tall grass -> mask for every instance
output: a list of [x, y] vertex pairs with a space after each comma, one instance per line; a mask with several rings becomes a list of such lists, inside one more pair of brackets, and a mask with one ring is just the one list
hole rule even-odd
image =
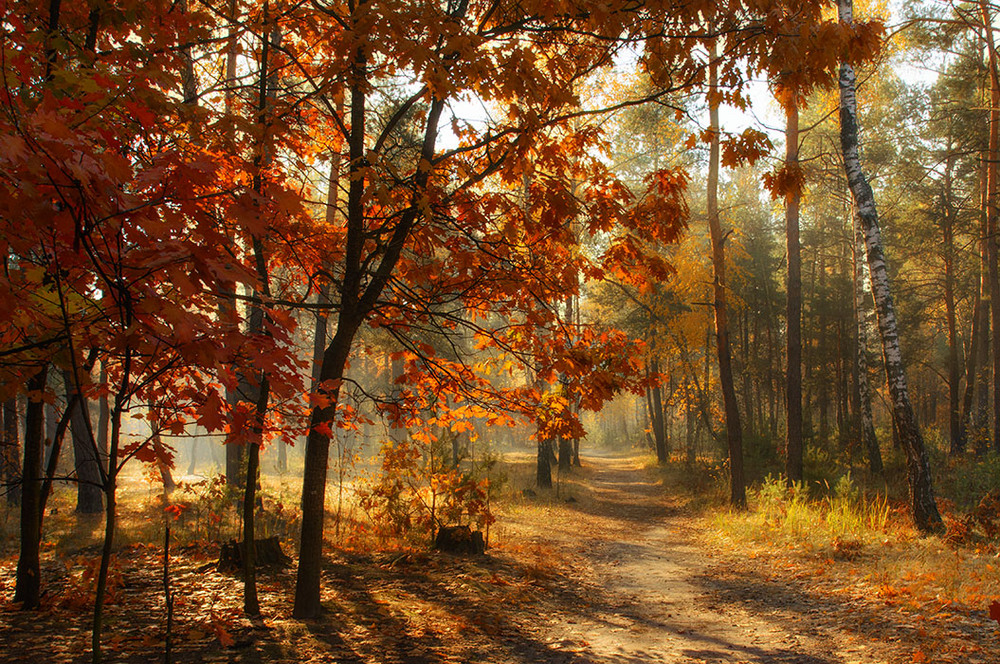
[[760, 485], [749, 492], [750, 509], [742, 513], [716, 510], [712, 520], [719, 531], [736, 539], [815, 552], [823, 552], [838, 556], [854, 555], [864, 547], [876, 542], [882, 543], [890, 533], [893, 511], [885, 498], [878, 495], [868, 497], [863, 494], [848, 474], [840, 478], [832, 489], [825, 483], [817, 489], [823, 489], [821, 498], [812, 498], [806, 484], [796, 483], [789, 487], [783, 478], [769, 475]]

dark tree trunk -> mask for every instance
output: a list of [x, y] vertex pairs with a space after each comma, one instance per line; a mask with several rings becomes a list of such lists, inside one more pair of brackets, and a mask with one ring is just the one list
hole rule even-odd
[[661, 387], [659, 383], [660, 377], [658, 362], [655, 358], [651, 361], [651, 371], [657, 381], [651, 389], [651, 405], [652, 425], [654, 441], [658, 464], [664, 464], [668, 462], [664, 422]]
[[980, 315], [978, 319], [980, 324], [980, 333], [977, 338], [975, 371], [976, 375], [975, 406], [970, 407], [967, 434], [972, 434], [975, 452], [980, 455], [988, 448], [989, 396], [990, 375], [991, 331], [991, 306], [989, 290], [989, 248], [990, 240], [986, 214], [988, 195], [987, 164], [988, 154], [982, 154], [981, 183], [982, 208], [980, 216], [980, 287], [979, 291]]
[[76, 387], [73, 372], [64, 369], [63, 378], [66, 389], [67, 404], [71, 404], [70, 430], [73, 443], [74, 461], [77, 480], [77, 502], [76, 511], [85, 514], [98, 514], [103, 512], [103, 507], [100, 470], [98, 466], [97, 446], [93, 436], [93, 430], [89, 421], [90, 411], [88, 403]]
[[[433, 168], [420, 168], [413, 177], [413, 197], [408, 207], [397, 217], [388, 233], [379, 258], [363, 256], [369, 239], [365, 209], [365, 172], [367, 168], [365, 138], [367, 61], [364, 49], [359, 46], [354, 55], [350, 70], [351, 88], [349, 157], [351, 175], [348, 193], [343, 272], [339, 282], [340, 303], [337, 330], [323, 357], [319, 379], [328, 385], [326, 405], [313, 409], [306, 447], [303, 475], [301, 536], [293, 615], [297, 618], [316, 618], [321, 611], [320, 590], [326, 479], [329, 456], [329, 425], [335, 418], [341, 383], [357, 330], [376, 305], [394, 271], [412, 230], [423, 214], [420, 199], [425, 193]], [[434, 97], [429, 104], [420, 156], [422, 163], [433, 164], [438, 127], [444, 107], [443, 100]], [[359, 12], [367, 12], [367, 3], [363, 0], [355, 6]], [[375, 266], [369, 272], [366, 267], [371, 260]]]
[[552, 487], [551, 458], [551, 442], [539, 436], [537, 444], [536, 477], [536, 486], [540, 488], [547, 489]]
[[[786, 426], [786, 478], [789, 483], [801, 482], [803, 478], [802, 395], [802, 369], [801, 313], [802, 309], [801, 252], [799, 237], [799, 213], [801, 190], [798, 186], [786, 195], [785, 206], [787, 261], [787, 279], [786, 312], [787, 317]], [[799, 121], [797, 102], [794, 98], [786, 102], [786, 151], [785, 168], [794, 173], [798, 173]]]
[[[110, 410], [109, 401], [106, 393], [99, 396], [98, 407], [98, 416], [97, 439], [99, 458], [99, 464], [103, 465], [107, 458], [109, 446], [109, 432]], [[106, 362], [102, 360], [100, 365], [99, 376], [99, 384], [104, 386], [107, 382]]]
[[24, 609], [33, 609], [40, 605], [40, 563], [41, 491], [41, 469], [44, 427], [44, 403], [41, 396], [45, 389], [48, 367], [44, 365], [28, 382], [29, 396], [26, 413], [23, 466], [21, 471], [22, 489], [20, 516], [20, 546], [13, 601], [22, 603]]
[[[260, 608], [256, 580], [257, 553], [256, 548], [255, 513], [257, 508], [260, 455], [270, 394], [268, 373], [262, 370], [257, 373], [255, 384], [251, 386], [253, 413], [249, 430], [250, 435], [245, 445], [247, 465], [243, 499], [243, 539], [245, 547], [243, 562], [244, 590], [243, 595], [244, 611], [247, 616], [260, 616]], [[265, 0], [263, 7], [263, 22], [266, 28], [263, 37], [258, 95], [258, 120], [261, 130], [261, 141], [255, 161], [254, 190], [263, 197], [265, 181], [263, 174], [271, 162], [271, 155], [267, 146], [267, 136], [271, 121], [268, 115], [269, 102], [276, 93], [278, 80], [275, 69], [271, 66], [270, 57], [280, 44], [281, 30], [277, 22], [269, 23], [269, 2]], [[248, 331], [252, 338], [270, 334], [266, 330], [267, 316], [263, 302], [271, 296], [269, 267], [262, 238], [255, 233], [251, 240], [257, 279], [249, 312]]]
[[21, 450], [19, 432], [19, 423], [16, 397], [12, 397], [3, 402], [3, 449], [0, 458], [0, 481], [3, 485], [8, 505], [16, 505], [20, 503], [21, 495], [21, 472], [20, 468]]
[[964, 445], [959, 401], [961, 374], [957, 333], [955, 286], [954, 208], [951, 201], [952, 191], [952, 172], [954, 165], [954, 154], [949, 154], [945, 166], [944, 181], [942, 227], [944, 244], [943, 248], [944, 276], [944, 291], [948, 337], [949, 419], [950, 452], [954, 455], [961, 453]]
[[560, 473], [569, 472], [572, 466], [572, 439], [563, 436], [557, 437], [558, 443], [558, 469]]
[[716, 345], [723, 396], [730, 470], [730, 503], [737, 508], [744, 508], [746, 504], [746, 491], [743, 467], [742, 432], [737, 397], [734, 385], [728, 323], [724, 245], [718, 210], [718, 189], [720, 158], [720, 140], [719, 103], [715, 96], [718, 85], [717, 74], [717, 48], [713, 41], [710, 54], [709, 77], [709, 90], [710, 128], [711, 136], [708, 181], [708, 217], [712, 250]]
[[989, 61], [990, 84], [989, 143], [988, 142], [986, 204], [989, 290], [991, 306], [993, 368], [993, 416], [992, 445], [995, 451], [1000, 452], [1000, 333], [1000, 307], [994, 304], [1000, 302], [1000, 267], [998, 263], [998, 218], [1000, 214], [1000, 123], [1000, 73], [993, 36], [993, 23], [986, 0], [979, 0]]
[[[906, 454], [911, 507], [915, 524], [921, 531], [940, 531], [944, 526], [937, 508], [926, 450], [911, 404], [898, 336], [898, 329], [873, 192], [861, 169], [858, 141], [858, 129], [855, 74], [851, 65], [842, 62], [839, 77], [840, 99], [841, 143], [847, 179], [857, 209], [858, 217], [865, 232], [867, 258], [878, 319], [888, 386], [893, 409], [893, 418]], [[853, 22], [852, 0], [838, 0], [839, 19], [849, 25]]]

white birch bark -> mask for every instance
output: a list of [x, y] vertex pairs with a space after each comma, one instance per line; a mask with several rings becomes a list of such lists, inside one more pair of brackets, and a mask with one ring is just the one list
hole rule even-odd
[[858, 219], [852, 208], [852, 225], [855, 237], [854, 254], [854, 275], [855, 307], [857, 323], [856, 363], [857, 381], [858, 409], [860, 424], [860, 434], [869, 459], [869, 467], [873, 473], [879, 474], [883, 473], [883, 462], [873, 423], [870, 387], [868, 380], [866, 312], [863, 283], [864, 273], [863, 267], [866, 255], [864, 234]]
[[[909, 397], [906, 378], [899, 341], [898, 330], [888, 272], [883, 250], [874, 193], [861, 168], [859, 149], [856, 93], [856, 78], [852, 65], [842, 62], [839, 76], [841, 140], [846, 177], [856, 206], [858, 220], [864, 233], [866, 254], [882, 346], [886, 375], [892, 406], [892, 413], [907, 459], [908, 478], [912, 513], [915, 524], [922, 531], [940, 530], [943, 526], [935, 501], [927, 454]], [[841, 23], [850, 26], [853, 21], [853, 0], [838, 0], [838, 13]]]

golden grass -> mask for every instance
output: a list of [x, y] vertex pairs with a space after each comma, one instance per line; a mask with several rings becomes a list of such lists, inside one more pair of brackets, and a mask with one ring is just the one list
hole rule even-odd
[[877, 596], [914, 608], [933, 608], [955, 607], [977, 611], [985, 610], [990, 601], [1000, 597], [1000, 562], [996, 543], [974, 547], [957, 546], [938, 536], [922, 536], [914, 529], [904, 506], [891, 504], [880, 495], [864, 496], [846, 477], [826, 498], [810, 498], [802, 487], [787, 489], [781, 479], [769, 479], [761, 487], [750, 492], [750, 507], [745, 513], [717, 507], [704, 515], [713, 527], [707, 536], [713, 544], [750, 557], [765, 556], [784, 557], [790, 564], [813, 565], [818, 562], [843, 585], [862, 585]]

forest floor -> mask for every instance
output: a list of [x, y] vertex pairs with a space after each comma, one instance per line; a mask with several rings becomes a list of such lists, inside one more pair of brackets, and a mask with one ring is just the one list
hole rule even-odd
[[[189, 546], [175, 552], [170, 581], [176, 595], [172, 653], [174, 662], [429, 664], [435, 662], [644, 664], [649, 663], [858, 664], [926, 662], [1000, 663], [1000, 634], [985, 614], [940, 602], [908, 603], [904, 593], [890, 593], [862, 573], [864, 562], [756, 550], [750, 555], [718, 536], [709, 536], [710, 520], [668, 489], [638, 458], [584, 458], [585, 467], [561, 482], [556, 496], [514, 498], [490, 533], [493, 546], [485, 557], [464, 558], [416, 549], [369, 552], [334, 550], [325, 569], [323, 599], [326, 614], [317, 621], [290, 620], [293, 570], [264, 572], [260, 581], [264, 619], [252, 622], [242, 618], [240, 580], [216, 572], [212, 563], [217, 551], [210, 546]], [[25, 613], [9, 602], [16, 561], [6, 556], [0, 564], [0, 662], [89, 662], [88, 573], [67, 573], [95, 557], [93, 550], [74, 557], [47, 556], [42, 573], [48, 589], [43, 610]], [[130, 546], [118, 552], [105, 642], [106, 662], [163, 662], [165, 613], [162, 592], [162, 553], [156, 546]]]

